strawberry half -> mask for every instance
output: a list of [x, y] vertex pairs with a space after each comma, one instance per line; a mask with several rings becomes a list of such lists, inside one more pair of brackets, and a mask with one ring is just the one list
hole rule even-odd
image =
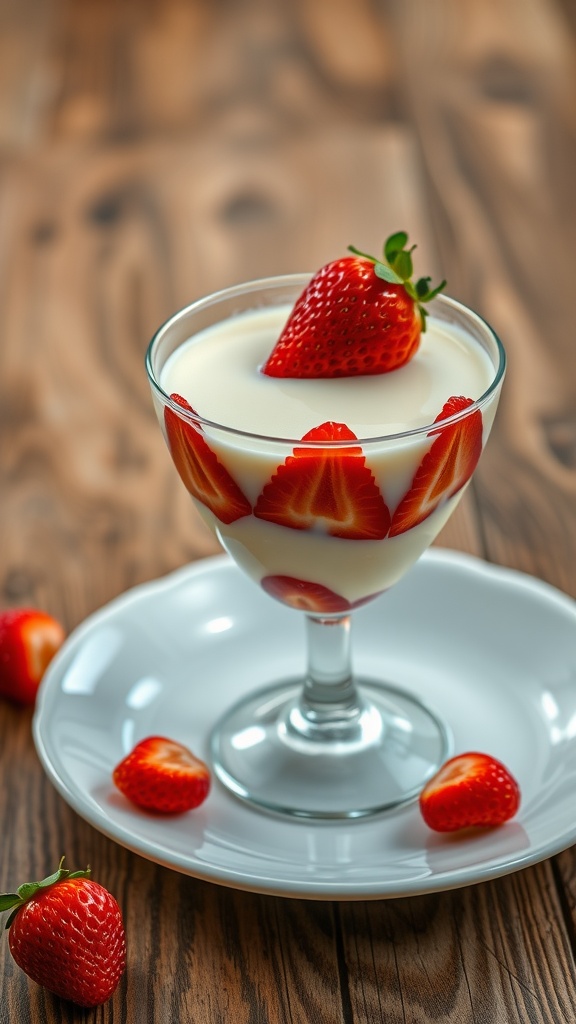
[[178, 742], [161, 736], [150, 736], [139, 742], [133, 749], [113, 770], [113, 780], [118, 789], [133, 803], [146, 810], [166, 814], [179, 814], [198, 807], [206, 798], [210, 789], [211, 779], [209, 768], [186, 747]]
[[374, 594], [351, 603], [343, 597], [321, 584], [284, 575], [270, 575], [265, 577], [260, 581], [263, 588], [268, 594], [295, 609], [314, 614], [334, 614], [345, 613], [369, 601], [379, 594]]
[[[229, 524], [251, 513], [251, 505], [236, 482], [206, 442], [199, 428], [194, 427], [190, 422], [182, 418], [170, 408], [165, 407], [165, 423], [169, 448], [175, 465], [184, 484], [193, 497], [206, 506], [221, 522]], [[194, 411], [187, 401], [178, 394], [171, 394], [171, 399], [185, 410], [194, 415]]]
[[[345, 448], [296, 448], [280, 467], [258, 497], [254, 510], [255, 517], [292, 529], [303, 530], [320, 529], [335, 537], [358, 540], [382, 539], [387, 535], [390, 524], [390, 514], [360, 447], [353, 446]], [[327, 422], [306, 433], [301, 441], [357, 441], [356, 435], [344, 424]]]
[[0, 613], [0, 695], [20, 704], [33, 705], [36, 699], [38, 688], [47, 666], [65, 639], [65, 633], [61, 624], [49, 614], [32, 608], [19, 608]]
[[520, 790], [518, 784], [504, 764], [486, 753], [470, 752], [455, 756], [447, 762], [426, 785], [420, 795], [420, 809], [425, 822], [432, 829], [439, 832], [449, 832], [471, 827], [492, 827], [500, 825], [515, 815], [520, 805]]
[[416, 353], [425, 324], [426, 313], [423, 304], [436, 296], [445, 285], [444, 281], [436, 288], [430, 289], [430, 277], [413, 282], [412, 247], [407, 250], [408, 236], [405, 232], [397, 232], [386, 240], [382, 262], [349, 246], [354, 255], [330, 262], [316, 273], [296, 302], [278, 341], [263, 368], [263, 373], [269, 376], [301, 378], [329, 378], [386, 373], [401, 367]]
[[[422, 522], [435, 511], [441, 502], [450, 498], [466, 484], [474, 472], [482, 451], [482, 414], [476, 409], [473, 413], [457, 422], [429, 433], [438, 435], [416, 472], [409, 490], [401, 500], [392, 517], [390, 532], [391, 537], [401, 534]], [[453, 395], [445, 404], [435, 423], [440, 422], [473, 405], [472, 399]]]
[[10, 950], [16, 963], [35, 982], [56, 995], [84, 1007], [94, 1007], [106, 1002], [114, 992], [125, 969], [126, 961], [125, 931], [119, 906], [113, 896], [100, 884], [90, 879], [90, 870], [71, 872], [63, 867], [63, 858], [57, 871], [41, 881], [24, 884], [14, 893], [0, 895], [0, 911], [13, 910], [8, 922]]

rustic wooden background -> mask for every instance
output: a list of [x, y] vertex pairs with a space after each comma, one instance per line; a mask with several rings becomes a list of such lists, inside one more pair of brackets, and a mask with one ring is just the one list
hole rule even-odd
[[[168, 314], [207, 290], [261, 274], [314, 269], [353, 244], [378, 251], [386, 232], [404, 226], [418, 242], [418, 269], [448, 278], [450, 293], [472, 304], [491, 321], [508, 345], [510, 370], [497, 425], [478, 476], [440, 542], [537, 575], [576, 597], [576, 313], [576, 4], [568, 0], [0, 0], [0, 604], [43, 606], [70, 628], [121, 591], [215, 551], [169, 462], [152, 410], [142, 360], [150, 334]], [[123, 905], [130, 945], [129, 969], [113, 1000], [97, 1011], [78, 1011], [29, 984], [11, 961], [5, 937], [0, 944], [0, 1024], [39, 1022], [299, 1024], [377, 1024], [563, 1022], [576, 1020], [576, 862], [573, 850], [517, 875], [452, 893], [386, 902], [326, 904], [253, 896], [189, 879], [150, 864], [109, 842], [70, 811], [43, 776], [30, 736], [30, 714], [0, 705], [0, 890], [50, 872], [64, 850], [74, 865], [88, 862]]]

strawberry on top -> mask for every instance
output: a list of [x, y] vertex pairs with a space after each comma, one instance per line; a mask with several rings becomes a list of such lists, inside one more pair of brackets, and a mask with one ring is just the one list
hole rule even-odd
[[417, 350], [426, 322], [424, 304], [436, 296], [445, 286], [445, 281], [431, 290], [429, 276], [413, 282], [412, 247], [407, 248], [408, 234], [401, 231], [390, 236], [384, 246], [383, 261], [365, 254], [350, 246], [352, 255], [331, 262], [316, 273], [296, 302], [279, 339], [263, 368], [263, 373], [272, 377], [329, 378], [381, 374], [397, 369], [410, 360]]

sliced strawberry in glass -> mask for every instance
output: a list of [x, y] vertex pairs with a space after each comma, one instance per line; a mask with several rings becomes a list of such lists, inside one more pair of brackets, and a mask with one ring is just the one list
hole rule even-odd
[[[471, 478], [482, 452], [482, 415], [478, 409], [463, 419], [430, 432], [436, 439], [418, 467], [410, 488], [401, 500], [392, 517], [390, 536], [396, 536], [421, 523], [436, 510], [440, 503], [447, 500], [459, 491]], [[474, 400], [453, 395], [445, 404], [435, 423], [439, 423], [472, 405]]]
[[330, 614], [345, 613], [366, 603], [379, 595], [379, 593], [372, 594], [353, 602], [348, 600], [321, 584], [284, 575], [268, 575], [261, 580], [261, 585], [268, 594], [293, 608], [310, 613], [323, 614]]
[[[324, 529], [330, 536], [353, 540], [382, 539], [387, 535], [390, 524], [390, 514], [360, 446], [343, 448], [295, 448], [293, 452], [278, 469], [257, 500], [253, 514], [261, 519], [296, 530]], [[310, 430], [301, 441], [346, 441], [357, 440], [356, 435], [344, 424], [328, 422]]]
[[[184, 484], [193, 497], [203, 504], [223, 523], [228, 524], [252, 513], [251, 505], [236, 482], [209, 446], [198, 428], [188, 421], [182, 418], [170, 408], [165, 407], [165, 423], [169, 448], [175, 465]], [[170, 398], [188, 412], [194, 414], [194, 411], [186, 400], [177, 394], [172, 394]]]

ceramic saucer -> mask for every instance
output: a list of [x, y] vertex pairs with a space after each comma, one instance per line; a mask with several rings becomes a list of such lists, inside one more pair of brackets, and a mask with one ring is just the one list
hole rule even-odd
[[112, 768], [139, 739], [154, 732], [183, 741], [204, 759], [212, 726], [223, 710], [251, 689], [304, 670], [302, 615], [272, 600], [242, 574], [226, 556], [207, 559], [157, 581], [133, 589], [90, 617], [71, 635], [51, 665], [41, 687], [34, 722], [35, 743], [46, 773], [65, 800], [98, 830], [142, 856], [192, 876], [245, 890], [311, 899], [375, 899], [433, 892], [478, 882], [537, 863], [576, 842], [576, 603], [541, 581], [453, 552], [432, 548], [395, 588], [354, 614], [354, 664], [358, 673], [395, 682], [430, 704], [450, 724], [456, 751], [485, 750], [504, 761], [519, 781], [524, 799], [517, 818], [498, 829], [455, 837], [432, 834], [423, 823], [416, 803], [374, 818], [340, 822], [314, 822], [266, 815], [239, 801], [216, 782], [202, 807], [179, 818], [159, 818], [133, 809], [111, 783]]

